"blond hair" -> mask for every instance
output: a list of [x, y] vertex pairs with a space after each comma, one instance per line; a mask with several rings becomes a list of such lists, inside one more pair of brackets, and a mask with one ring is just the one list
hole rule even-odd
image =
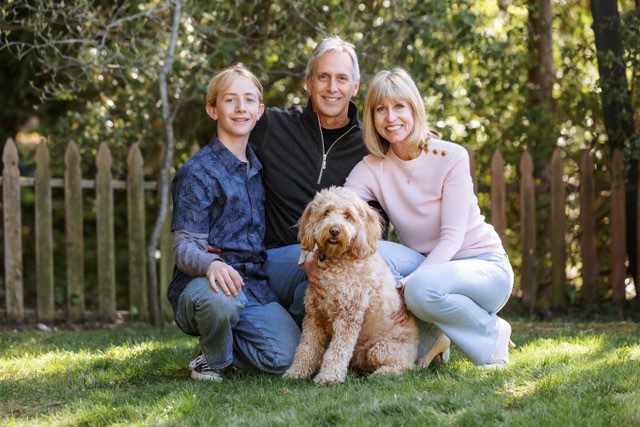
[[206, 103], [216, 107], [216, 100], [220, 92], [227, 88], [234, 77], [243, 76], [251, 80], [258, 89], [260, 97], [260, 102], [262, 102], [263, 88], [260, 82], [254, 74], [250, 71], [240, 62], [217, 73], [211, 80], [208, 86], [206, 97]]
[[369, 152], [375, 157], [384, 158], [389, 148], [389, 143], [379, 135], [375, 128], [374, 121], [374, 113], [376, 106], [387, 100], [394, 102], [402, 101], [408, 103], [414, 113], [414, 126], [405, 143], [418, 147], [422, 147], [429, 141], [431, 132], [428, 123], [424, 103], [413, 80], [404, 69], [398, 67], [391, 70], [383, 70], [376, 73], [369, 82], [363, 114], [363, 140]]

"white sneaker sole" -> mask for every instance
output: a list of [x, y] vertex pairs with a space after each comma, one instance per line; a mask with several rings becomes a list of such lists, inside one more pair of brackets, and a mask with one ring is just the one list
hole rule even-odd
[[214, 373], [210, 373], [206, 374], [200, 373], [194, 370], [191, 370], [191, 378], [196, 380], [221, 382], [223, 379], [220, 374]]

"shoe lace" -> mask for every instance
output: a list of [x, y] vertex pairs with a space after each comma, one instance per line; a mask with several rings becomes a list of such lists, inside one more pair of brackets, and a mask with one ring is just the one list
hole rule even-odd
[[189, 363], [189, 369], [192, 370], [196, 368], [198, 366], [202, 364], [206, 364], [206, 360], [203, 354], [200, 354], [193, 360]]

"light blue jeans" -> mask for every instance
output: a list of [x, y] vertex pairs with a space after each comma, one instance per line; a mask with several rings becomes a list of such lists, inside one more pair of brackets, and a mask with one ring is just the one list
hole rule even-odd
[[[504, 307], [512, 291], [514, 277], [511, 265], [505, 253], [491, 253], [441, 263], [429, 266], [419, 271], [406, 284], [404, 293], [407, 307], [418, 319], [436, 324], [475, 364], [481, 365], [489, 361], [495, 348], [498, 334], [497, 322], [498, 318], [496, 314]], [[419, 253], [417, 259], [424, 258]]]
[[[416, 317], [420, 334], [418, 358], [422, 357], [433, 345], [442, 329], [449, 337], [475, 364], [483, 364], [489, 360], [494, 350], [497, 337], [497, 312], [505, 305], [513, 286], [513, 272], [506, 254], [488, 254], [452, 261], [428, 267], [414, 276], [405, 289], [405, 297], [408, 307]], [[297, 244], [267, 250], [268, 258], [265, 266], [271, 288], [299, 325], [305, 314], [303, 299], [308, 284], [305, 272], [298, 267], [300, 248]], [[426, 259], [423, 255], [402, 245], [387, 241], [378, 241], [378, 252], [389, 267], [396, 281], [411, 274]], [[440, 296], [434, 299], [434, 293]]]
[[192, 279], [179, 297], [175, 318], [177, 323], [183, 331], [191, 335], [199, 335], [201, 348], [209, 365], [216, 369], [222, 369], [232, 364], [243, 368], [251, 366], [268, 373], [281, 374], [291, 365], [300, 337], [300, 329], [284, 308], [277, 302], [262, 304], [250, 293], [239, 292], [237, 297], [224, 295], [221, 291], [216, 293], [211, 288], [206, 277]]

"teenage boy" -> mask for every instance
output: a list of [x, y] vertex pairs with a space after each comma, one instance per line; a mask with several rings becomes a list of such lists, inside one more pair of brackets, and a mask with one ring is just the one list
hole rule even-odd
[[266, 251], [263, 240], [265, 234], [264, 195], [261, 179], [261, 165], [248, 143], [249, 134], [264, 111], [262, 100], [262, 86], [255, 76], [239, 63], [220, 72], [210, 82], [207, 93], [206, 113], [217, 122], [217, 134], [210, 143], [191, 158], [179, 169], [172, 183], [173, 212], [171, 225], [176, 268], [167, 294], [174, 310], [176, 322], [185, 333], [200, 337], [201, 354], [189, 364], [192, 378], [221, 381], [220, 371], [232, 364], [239, 366], [252, 366], [266, 372], [278, 374], [283, 373], [291, 363], [300, 335], [299, 328], [288, 312], [277, 302], [277, 298], [268, 285], [265, 271]]

